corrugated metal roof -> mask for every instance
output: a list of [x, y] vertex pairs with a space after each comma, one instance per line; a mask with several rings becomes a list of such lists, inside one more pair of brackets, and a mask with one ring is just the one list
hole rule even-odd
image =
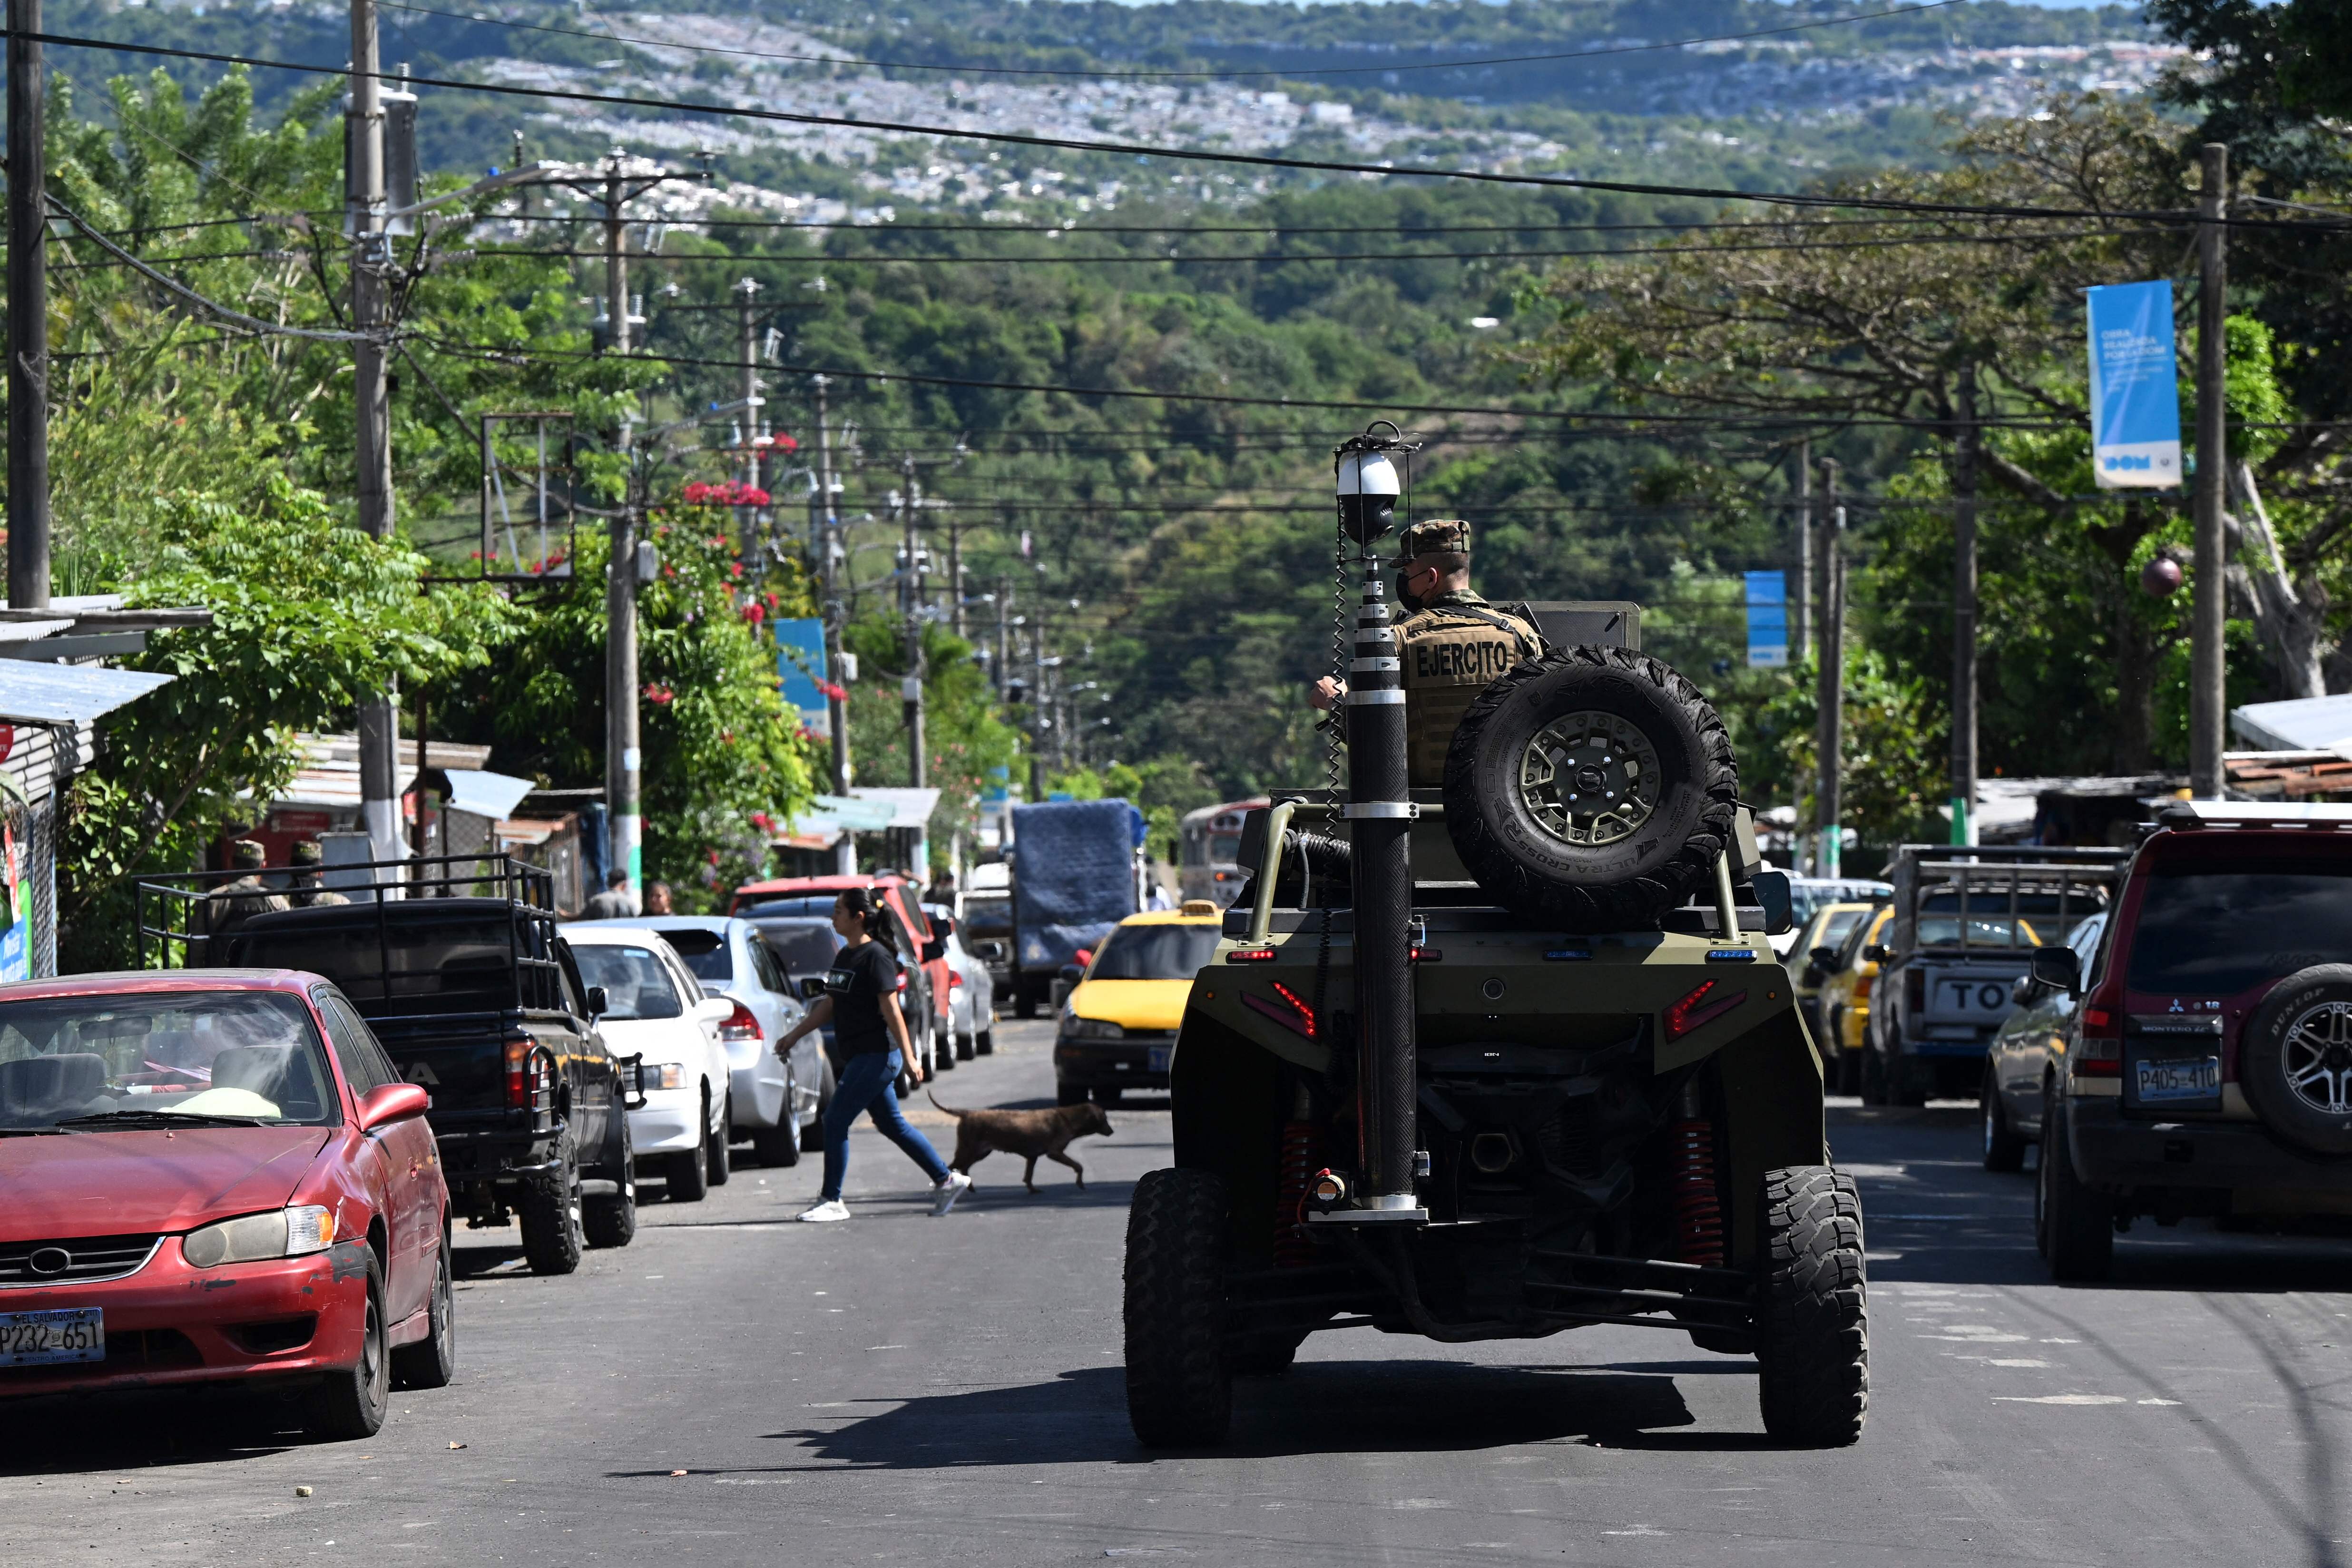
[[171, 675], [89, 666], [57, 665], [21, 660], [0, 661], [0, 721], [89, 723], [171, 681]]

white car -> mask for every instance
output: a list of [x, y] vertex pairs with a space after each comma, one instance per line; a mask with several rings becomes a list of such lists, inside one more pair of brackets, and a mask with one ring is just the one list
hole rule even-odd
[[944, 934], [944, 956], [951, 973], [950, 1000], [951, 1029], [960, 1060], [992, 1053], [993, 980], [988, 964], [965, 948], [954, 915], [943, 905], [925, 905], [935, 932]]
[[644, 1104], [627, 1113], [635, 1152], [641, 1173], [666, 1176], [671, 1201], [694, 1202], [728, 1179], [732, 1074], [719, 1027], [736, 1009], [727, 997], [709, 997], [662, 935], [638, 923], [572, 922], [563, 931], [585, 985], [604, 988], [605, 1005], [597, 1021], [608, 1050], [617, 1058], [637, 1057]]
[[821, 1040], [814, 1032], [803, 1037], [787, 1059], [777, 1057], [773, 1044], [801, 1021], [805, 1010], [793, 982], [753, 922], [737, 916], [645, 916], [630, 924], [659, 932], [708, 992], [727, 998], [734, 1006], [718, 1030], [731, 1067], [732, 1138], [751, 1142], [755, 1158], [765, 1166], [789, 1166], [796, 1163], [803, 1148], [822, 1148], [818, 1120], [831, 1085]]

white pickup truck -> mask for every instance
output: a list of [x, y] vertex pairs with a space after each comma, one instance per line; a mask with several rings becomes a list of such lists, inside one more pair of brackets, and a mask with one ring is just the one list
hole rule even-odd
[[1878, 947], [1864, 954], [1880, 963], [1869, 1023], [1869, 1047], [1863, 1064], [1863, 1094], [1869, 1102], [1916, 1106], [1930, 1098], [1969, 1098], [1981, 1089], [1989, 1044], [2014, 1005], [2014, 982], [2026, 972], [2033, 947], [2062, 942], [2077, 923], [2105, 908], [2128, 852], [2122, 849], [2029, 847], [1955, 847], [1910, 845], [1898, 847], [1888, 869], [1895, 911]]

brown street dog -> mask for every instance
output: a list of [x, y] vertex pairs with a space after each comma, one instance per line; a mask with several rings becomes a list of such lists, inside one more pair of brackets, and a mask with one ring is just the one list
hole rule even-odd
[[945, 1106], [931, 1096], [933, 1106], [958, 1121], [957, 1144], [950, 1166], [969, 1175], [971, 1167], [992, 1152], [1026, 1158], [1024, 1184], [1032, 1194], [1039, 1192], [1033, 1179], [1039, 1158], [1051, 1159], [1074, 1170], [1079, 1190], [1085, 1187], [1084, 1167], [1066, 1152], [1069, 1144], [1082, 1135], [1111, 1135], [1115, 1128], [1101, 1107], [1091, 1102], [1045, 1109], [992, 1109], [960, 1110]]

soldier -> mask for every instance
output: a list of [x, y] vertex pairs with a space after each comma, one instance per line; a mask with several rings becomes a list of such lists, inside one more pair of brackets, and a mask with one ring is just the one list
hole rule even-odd
[[[240, 838], [232, 847], [232, 865], [246, 874], [212, 890], [208, 900], [207, 933], [215, 941], [227, 936], [244, 922], [258, 914], [283, 910], [289, 907], [287, 900], [270, 890], [259, 873], [266, 863], [266, 847], [257, 841]], [[218, 954], [210, 954], [207, 962], [219, 963]]]
[[[1541, 652], [1544, 644], [1535, 626], [1520, 616], [1496, 609], [1469, 589], [1469, 523], [1457, 519], [1419, 521], [1403, 531], [1395, 563], [1400, 573], [1398, 597], [1407, 614], [1396, 628], [1406, 705], [1410, 783], [1415, 788], [1441, 787], [1448, 749], [1461, 720], [1484, 688], [1518, 663]], [[1347, 692], [1345, 683], [1326, 676], [1317, 682], [1309, 700], [1318, 710], [1335, 708]]]
[[293, 907], [344, 906], [352, 902], [344, 894], [326, 889], [321, 885], [322, 847], [318, 840], [302, 840], [293, 845], [289, 858], [292, 868], [291, 887], [287, 897]]

